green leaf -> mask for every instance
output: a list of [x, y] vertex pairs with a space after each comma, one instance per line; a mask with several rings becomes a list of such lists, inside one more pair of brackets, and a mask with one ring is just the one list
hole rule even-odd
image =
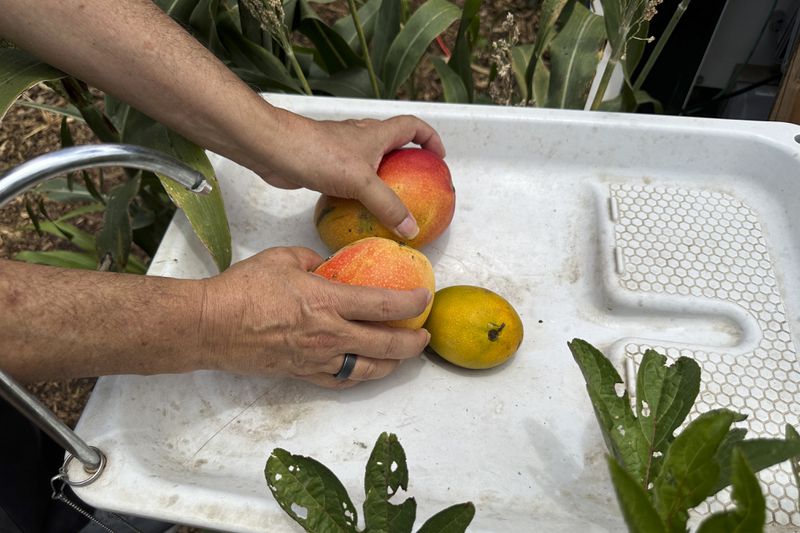
[[544, 107], [547, 102], [547, 95], [549, 90], [550, 78], [550, 70], [544, 62], [540, 61], [535, 64], [534, 74], [532, 81], [532, 87], [533, 95], [532, 104], [537, 107]]
[[371, 84], [368, 71], [362, 67], [353, 67], [323, 78], [318, 78], [310, 77], [308, 80], [309, 84], [313, 90], [327, 93], [333, 96], [359, 98], [373, 98], [374, 94]]
[[[525, 94], [529, 93], [528, 87], [535, 81], [535, 74], [537, 70], [545, 70], [547, 75], [541, 73], [539, 83], [543, 83], [545, 77], [549, 82], [549, 69], [541, 60], [542, 55], [549, 46], [556, 33], [556, 24], [569, 0], [543, 0], [539, 10], [539, 22], [534, 44], [534, 49], [525, 71]], [[533, 90], [534, 104], [539, 107], [544, 107], [546, 102], [546, 84], [544, 91]], [[541, 92], [541, 98], [538, 97]]]
[[720, 475], [721, 465], [715, 460], [717, 452], [733, 422], [743, 420], [742, 415], [723, 409], [705, 412], [688, 425], [672, 443], [668, 449], [659, 475], [654, 482], [653, 493], [656, 506], [669, 531], [685, 531], [689, 510], [710, 496]]
[[282, 62], [276, 58], [273, 53], [246, 38], [241, 35], [230, 16], [222, 16], [217, 23], [217, 30], [220, 41], [229, 54], [236, 72], [246, 71], [255, 75], [245, 80], [251, 83], [258, 79], [257, 85], [260, 90], [277, 90], [298, 93], [303, 92], [296, 80], [291, 76]]
[[444, 62], [441, 58], [435, 56], [431, 56], [431, 60], [441, 81], [444, 95], [444, 100], [449, 103], [469, 103], [470, 99], [467, 89], [458, 73], [451, 68], [449, 64]]
[[603, 17], [593, 14], [580, 3], [575, 3], [573, 10], [565, 25], [553, 39], [550, 45], [550, 80], [546, 106], [551, 108], [574, 109], [584, 109], [592, 82], [596, 74], [606, 40], [606, 36], [603, 27]]
[[[369, 0], [357, 10], [358, 17], [365, 35], [367, 42], [373, 37], [378, 15], [382, 0]], [[346, 15], [338, 20], [332, 27], [344, 40], [347, 45], [357, 54], [361, 54], [361, 48], [356, 29], [351, 15]]]
[[[609, 43], [612, 49], [612, 55], [618, 58], [626, 56], [628, 44], [637, 36], [642, 35], [642, 30], [646, 33], [647, 29], [642, 29], [643, 12], [646, 2], [633, 2], [625, 0], [600, 0], [603, 8], [603, 18]], [[641, 56], [641, 52], [637, 47], [630, 51], [633, 55], [632, 60], [638, 62]]]
[[612, 99], [601, 102], [599, 110], [615, 112], [635, 112], [645, 105], [652, 105], [654, 113], [663, 114], [663, 107], [660, 101], [651, 96], [645, 90], [638, 90], [634, 91], [630, 84], [627, 80], [623, 80], [620, 95]]
[[158, 176], [166, 192], [177, 206], [184, 211], [198, 237], [210, 252], [219, 270], [223, 272], [231, 263], [231, 236], [219, 185], [210, 162], [201, 148], [134, 109], [127, 111], [123, 133], [124, 142], [140, 145], [160, 150], [182, 161], [204, 175], [212, 187], [212, 191], [207, 195], [199, 195], [185, 189], [165, 176]]
[[332, 472], [322, 464], [312, 458], [291, 454], [285, 450], [276, 447], [267, 461], [265, 469], [265, 477], [270, 490], [282, 509], [308, 532], [356, 532], [357, 512], [344, 487]]
[[470, 36], [470, 28], [479, 22], [479, 16], [481, 0], [465, 0], [462, 11], [454, 47], [448, 65], [459, 77], [461, 82], [464, 87], [467, 94], [467, 102], [473, 102], [474, 85], [471, 66], [474, 43]]
[[527, 66], [530, 62], [534, 49], [533, 45], [528, 44], [515, 46], [511, 49], [512, 59], [512, 68], [523, 103], [528, 100], [528, 88], [526, 80], [526, 72]]
[[83, 252], [57, 250], [44, 252], [30, 251], [22, 251], [14, 255], [15, 260], [23, 261], [31, 263], [65, 268], [93, 270], [97, 267], [97, 263], [94, 253], [90, 254]]
[[95, 237], [71, 224], [59, 221], [40, 221], [40, 230], [54, 236], [66, 239], [83, 251], [90, 253], [93, 257], [96, 252], [96, 246]]
[[793, 458], [800, 457], [800, 440], [786, 439], [748, 439], [736, 443], [729, 449], [720, 451], [718, 455], [718, 461], [722, 467], [719, 479], [712, 492], [715, 493], [724, 488], [731, 482], [731, 456], [738, 450], [753, 470], [757, 472], [774, 465]]
[[713, 515], [700, 524], [696, 533], [762, 533], [766, 517], [765, 500], [754, 472], [750, 467], [743, 453], [736, 449], [733, 454], [730, 468], [732, 472], [732, 498], [736, 505], [735, 509]]
[[332, 74], [355, 66], [365, 66], [362, 58], [353, 51], [339, 34], [324, 23], [309, 4], [308, 0], [298, 0], [296, 28], [313, 42], [320, 64], [328, 73]]
[[650, 460], [647, 442], [631, 409], [627, 391], [617, 394], [616, 387], [622, 387], [623, 381], [611, 363], [601, 352], [585, 341], [579, 339], [575, 339], [568, 345], [583, 374], [589, 395], [607, 447], [613, 456], [634, 478], [638, 483], [643, 484]]
[[20, 94], [30, 87], [43, 81], [55, 80], [66, 76], [63, 72], [40, 61], [23, 50], [15, 48], [0, 48], [0, 121], [12, 103], [17, 99]]
[[392, 43], [400, 31], [401, 4], [400, 0], [382, 0], [375, 24], [374, 34], [371, 44], [371, 52], [370, 56], [376, 73], [380, 74], [383, 70], [387, 53]]
[[418, 531], [418, 533], [464, 533], [475, 515], [475, 508], [471, 501], [451, 506], [443, 510], [429, 518]]
[[[800, 487], [800, 456], [797, 456], [791, 459], [791, 465], [797, 487]], [[786, 439], [795, 442], [800, 440], [800, 435], [794, 427], [788, 424], [787, 424], [785, 429], [786, 435]]]
[[110, 192], [104, 217], [103, 226], [96, 239], [97, 255], [102, 270], [120, 272], [126, 269], [132, 238], [132, 231], [129, 210], [130, 205], [139, 190], [140, 181], [139, 173], [127, 182], [118, 186]]
[[654, 507], [646, 490], [623, 468], [609, 455], [607, 459], [611, 478], [624, 519], [630, 533], [666, 533], [666, 528], [660, 516]]
[[461, 11], [458, 7], [446, 0], [429, 0], [417, 9], [394, 40], [386, 56], [382, 78], [386, 87], [386, 96], [393, 99], [398, 89], [412, 73], [432, 41], [460, 17]]
[[[694, 404], [698, 393], [701, 379], [699, 366], [694, 360], [684, 357], [679, 358], [674, 365], [666, 367], [666, 357], [652, 350], [647, 350], [639, 367], [637, 379], [637, 419], [651, 452], [665, 452], [668, 445], [674, 438], [674, 432], [683, 422]], [[656, 476], [649, 474], [645, 476], [646, 481]]]
[[402, 504], [394, 505], [387, 500], [385, 493], [375, 490], [369, 490], [367, 494], [364, 507], [366, 530], [370, 533], [411, 533], [416, 515], [416, 501], [412, 498], [406, 499]]
[[71, 210], [57, 218], [55, 222], [64, 222], [82, 215], [104, 211], [105, 207], [102, 203], [94, 203], [93, 204], [85, 205]]
[[12, 104], [15, 105], [36, 109], [72, 118], [81, 122], [85, 121], [75, 106], [70, 104], [64, 107], [53, 106], [22, 99], [18, 99]]
[[367, 463], [364, 482], [365, 493], [374, 490], [387, 500], [396, 493], [399, 488], [407, 489], [409, 475], [404, 451], [396, 435], [384, 432], [380, 435], [375, 444]]

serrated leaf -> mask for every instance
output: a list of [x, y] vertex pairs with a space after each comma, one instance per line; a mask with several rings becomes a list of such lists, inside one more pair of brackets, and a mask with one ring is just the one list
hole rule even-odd
[[370, 533], [411, 533], [416, 516], [416, 502], [413, 498], [409, 498], [399, 505], [395, 505], [387, 501], [385, 493], [379, 490], [369, 490], [363, 507], [365, 519], [366, 531]]
[[467, 94], [467, 100], [464, 102], [471, 102], [473, 98], [474, 87], [471, 64], [474, 43], [469, 38], [471, 26], [479, 21], [479, 15], [481, 4], [481, 0], [465, 0], [462, 11], [454, 47], [448, 64], [451, 70], [457, 74]]
[[418, 531], [417, 533], [464, 533], [475, 515], [475, 507], [471, 501], [451, 506], [439, 512], [428, 519]]
[[65, 268], [94, 270], [97, 265], [95, 255], [81, 252], [58, 250], [44, 252], [32, 251], [22, 251], [14, 255], [15, 260], [23, 261], [31, 263]]
[[59, 79], [67, 76], [63, 72], [39, 60], [23, 50], [16, 48], [0, 48], [0, 121], [4, 116], [8, 109], [21, 93], [30, 87], [40, 82]]
[[715, 493], [731, 484], [731, 456], [738, 450], [755, 473], [771, 466], [793, 458], [800, 457], [800, 440], [766, 439], [748, 439], [735, 443], [730, 449], [723, 451], [722, 446], [718, 458], [721, 468], [719, 479], [712, 492]]
[[[798, 488], [800, 488], [800, 456], [796, 456], [791, 459], [791, 465], [795, 480], [795, 483]], [[795, 441], [800, 441], [800, 435], [794, 427], [789, 424], [787, 424], [785, 428], [786, 440]], [[800, 498], [797, 502], [800, 503]]]
[[467, 89], [464, 84], [461, 77], [446, 63], [440, 58], [435, 56], [431, 56], [431, 60], [438, 75], [441, 81], [444, 95], [445, 102], [452, 103], [469, 103], [470, 100]]
[[269, 488], [281, 508], [308, 532], [349, 532], [356, 533], [357, 512], [345, 488], [334, 474], [326, 467], [312, 458], [291, 454], [285, 450], [276, 447], [267, 461], [265, 469], [265, 477]]
[[428, 0], [414, 12], [392, 43], [386, 55], [382, 78], [386, 88], [385, 96], [393, 99], [398, 89], [410, 76], [430, 44], [433, 40], [459, 18], [461, 11], [458, 7], [446, 0]]
[[716, 454], [732, 423], [742, 419], [742, 415], [722, 409], [705, 412], [688, 425], [668, 447], [659, 476], [655, 479], [653, 488], [654, 500], [658, 511], [669, 531], [684, 531], [688, 518], [688, 510], [694, 507], [711, 495], [720, 474], [721, 466], [716, 460]]
[[623, 381], [611, 363], [601, 352], [585, 341], [575, 338], [568, 346], [583, 374], [588, 392], [607, 447], [613, 456], [634, 478], [639, 483], [643, 484], [650, 460], [647, 442], [631, 409], [627, 391], [617, 395], [616, 387], [623, 385]]
[[603, 18], [592, 13], [580, 3], [576, 3], [565, 25], [553, 39], [550, 45], [550, 79], [546, 107], [566, 109], [584, 109], [591, 85], [595, 77], [606, 40], [603, 24]]
[[762, 533], [766, 517], [765, 502], [758, 480], [741, 450], [735, 449], [732, 456], [730, 468], [732, 472], [731, 478], [733, 487], [732, 498], [736, 505], [735, 509], [717, 513], [713, 515], [700, 524], [696, 533]]
[[106, 206], [102, 228], [96, 238], [96, 251], [99, 262], [105, 271], [121, 272], [126, 269], [132, 241], [132, 231], [129, 210], [130, 204], [138, 191], [140, 183], [139, 173], [123, 184], [118, 186], [111, 191]]
[[[373, 37], [380, 7], [383, 0], [369, 0], [356, 11], [368, 44]], [[362, 53], [357, 31], [353, 21], [352, 15], [349, 14], [339, 19], [332, 27], [344, 40], [347, 45], [357, 54]]]
[[622, 514], [630, 533], [666, 533], [666, 528], [661, 518], [653, 505], [647, 492], [616, 460], [609, 456], [607, 458], [611, 478]]
[[182, 161], [189, 166], [202, 173], [211, 186], [213, 191], [206, 195], [199, 195], [187, 190], [167, 177], [159, 175], [162, 186], [175, 204], [184, 211], [195, 232], [200, 240], [210, 252], [219, 270], [224, 271], [231, 263], [231, 236], [219, 185], [211, 165], [203, 149], [132, 108], [126, 112], [123, 133], [124, 142], [140, 145], [160, 150]]
[[382, 495], [387, 500], [396, 493], [399, 488], [407, 489], [409, 475], [404, 451], [396, 435], [384, 432], [377, 439], [367, 463], [365, 472], [364, 485], [365, 494], [373, 490]]
[[[639, 367], [637, 378], [637, 419], [649, 448], [650, 456], [655, 452], [666, 452], [666, 448], [674, 438], [674, 431], [682, 424], [695, 402], [700, 387], [700, 366], [693, 360], [682, 356], [672, 366], [666, 367], [666, 357], [652, 350], [647, 350]], [[645, 485], [658, 473], [650, 471], [645, 474]]]

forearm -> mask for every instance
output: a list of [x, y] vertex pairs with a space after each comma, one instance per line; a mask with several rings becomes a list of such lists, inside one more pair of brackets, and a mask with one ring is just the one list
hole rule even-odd
[[241, 81], [214, 56], [149, 0], [0, 0], [0, 34], [42, 59], [130, 104], [202, 146], [249, 166], [258, 172], [267, 173], [269, 169], [261, 168], [265, 150], [278, 149], [285, 130], [296, 117], [269, 105]]
[[201, 324], [204, 306], [202, 282], [155, 277], [59, 269], [0, 259], [0, 367], [24, 382], [115, 374], [147, 374], [183, 372], [203, 367]]

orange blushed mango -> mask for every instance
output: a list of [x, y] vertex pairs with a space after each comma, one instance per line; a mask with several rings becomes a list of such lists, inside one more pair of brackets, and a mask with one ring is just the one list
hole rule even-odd
[[[316, 268], [315, 273], [328, 279], [353, 285], [408, 290], [425, 286], [433, 295], [435, 288], [433, 268], [426, 256], [417, 250], [388, 239], [373, 237], [362, 239], [344, 247]], [[411, 319], [386, 322], [388, 326], [418, 329], [424, 324], [432, 305], [432, 300], [421, 315]]]
[[408, 208], [416, 220], [420, 229], [419, 234], [413, 239], [402, 239], [385, 227], [358, 201], [322, 195], [318, 201], [315, 210], [315, 223], [322, 241], [333, 251], [362, 238], [375, 236], [392, 239], [418, 248], [431, 242], [443, 233], [452, 220], [455, 208], [455, 193], [450, 172], [444, 161], [432, 152], [424, 149], [411, 148], [396, 150], [385, 155], [377, 171], [378, 175], [398, 196]]

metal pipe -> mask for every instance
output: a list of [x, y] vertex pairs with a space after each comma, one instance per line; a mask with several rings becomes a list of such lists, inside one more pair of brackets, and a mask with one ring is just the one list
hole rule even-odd
[[[98, 144], [72, 147], [42, 155], [22, 164], [0, 176], [0, 208], [13, 198], [45, 180], [62, 174], [90, 168], [116, 166], [134, 168], [151, 171], [170, 178], [195, 193], [208, 194], [212, 189], [202, 174], [179, 161], [159, 151], [132, 145]], [[4, 371], [0, 369], [0, 395], [53, 439], [57, 443], [80, 461], [88, 472], [95, 472], [101, 466], [102, 456], [80, 438], [33, 395]]]

